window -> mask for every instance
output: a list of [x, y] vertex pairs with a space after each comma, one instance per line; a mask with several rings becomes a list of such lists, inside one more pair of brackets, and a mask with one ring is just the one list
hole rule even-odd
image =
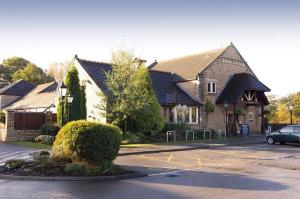
[[208, 85], [208, 93], [216, 93], [216, 82], [209, 82]]
[[189, 111], [186, 111], [185, 114], [184, 119], [185, 123], [189, 123], [190, 122], [189, 119], [190, 119], [189, 116]]
[[300, 126], [295, 126], [294, 132], [295, 131], [296, 133], [300, 133]]
[[249, 121], [253, 121], [254, 119], [254, 113], [253, 112], [249, 112], [248, 115]]
[[169, 122], [172, 123], [174, 122], [174, 118], [173, 111], [171, 107], [168, 108], [169, 112]]
[[196, 123], [197, 121], [197, 108], [196, 107], [192, 107], [191, 110], [191, 119], [190, 123]]
[[292, 126], [288, 126], [283, 128], [279, 131], [282, 133], [292, 133], [294, 130]]

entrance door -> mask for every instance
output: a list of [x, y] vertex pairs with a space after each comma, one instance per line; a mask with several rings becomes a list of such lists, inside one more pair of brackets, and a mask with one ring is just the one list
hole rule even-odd
[[233, 114], [232, 113], [228, 113], [228, 117], [227, 115], [228, 119], [228, 123], [227, 124], [228, 126], [227, 127], [229, 132], [232, 134], [233, 130]]

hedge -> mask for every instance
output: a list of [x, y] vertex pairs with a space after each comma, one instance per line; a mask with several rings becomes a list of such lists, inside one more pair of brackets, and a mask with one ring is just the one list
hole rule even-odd
[[61, 128], [57, 136], [52, 149], [52, 157], [55, 158], [68, 160], [72, 160], [72, 162], [80, 162], [95, 166], [100, 165], [112, 164], [112, 161], [117, 157], [120, 147], [121, 141], [121, 137], [122, 133], [120, 129], [112, 125], [103, 124], [94, 122], [80, 120], [70, 122]]

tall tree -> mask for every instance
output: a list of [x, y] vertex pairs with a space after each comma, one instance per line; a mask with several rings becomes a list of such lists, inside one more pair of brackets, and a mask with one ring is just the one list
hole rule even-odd
[[0, 65], [0, 90], [3, 87], [7, 86], [11, 81], [11, 71], [7, 68], [2, 65]]
[[159, 132], [163, 127], [164, 121], [160, 115], [160, 108], [152, 87], [150, 78], [147, 70], [143, 63], [137, 62], [134, 57], [133, 53], [122, 51], [113, 52], [112, 57], [112, 70], [106, 73], [107, 78], [106, 83], [108, 90], [105, 97], [107, 102], [105, 107], [108, 120], [117, 125], [126, 131], [135, 132]]
[[13, 57], [3, 60], [2, 64], [0, 64], [0, 88], [1, 88], [7, 85], [13, 81], [13, 73], [14, 73], [19, 70], [23, 69], [27, 66], [26, 65], [30, 63], [29, 61], [23, 58], [19, 57]]
[[61, 107], [57, 107], [57, 114], [59, 125], [61, 126], [70, 121], [84, 119], [86, 119], [86, 105], [85, 92], [85, 88], [80, 86], [79, 78], [77, 69], [73, 66], [68, 69], [64, 82], [67, 88], [67, 92], [66, 95], [69, 96], [73, 96], [73, 100], [70, 104], [67, 99], [67, 98], [63, 99], [59, 98], [59, 105], [63, 104], [64, 108], [64, 112], [62, 114], [62, 111]]
[[13, 81], [18, 81], [16, 80], [22, 79], [27, 81], [36, 85], [53, 81], [54, 79], [50, 76], [46, 74], [43, 70], [35, 65], [36, 64], [29, 63], [25, 68], [17, 71], [13, 74]]
[[24, 69], [29, 63], [30, 65], [30, 61], [27, 60], [21, 57], [13, 56], [15, 57], [13, 57], [3, 60], [2, 65], [10, 70], [12, 74], [19, 70]]

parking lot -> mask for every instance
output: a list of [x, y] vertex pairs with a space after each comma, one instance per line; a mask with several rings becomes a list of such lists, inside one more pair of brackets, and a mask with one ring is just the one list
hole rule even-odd
[[139, 198], [205, 198], [261, 198], [281, 198], [298, 199], [300, 191], [300, 145], [278, 145], [254, 144], [250, 145], [225, 147], [216, 147], [209, 149], [202, 149], [172, 152], [122, 156], [118, 157], [115, 163], [122, 165], [132, 170], [136, 170], [150, 175], [147, 177], [108, 182], [52, 182], [30, 181], [18, 181], [0, 180], [0, 198], [10, 199], [11, 198], [17, 199], [36, 198], [40, 199], [47, 198], [107, 198], [111, 199], [120, 198], [126, 198], [130, 199]]

